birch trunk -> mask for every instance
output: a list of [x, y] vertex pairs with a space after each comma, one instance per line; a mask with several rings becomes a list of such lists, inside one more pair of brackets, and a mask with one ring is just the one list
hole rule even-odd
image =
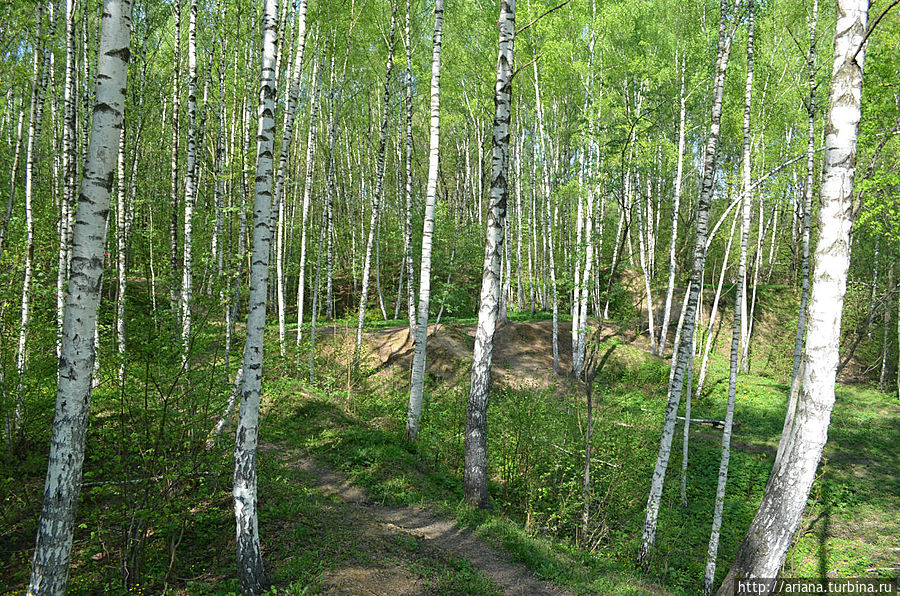
[[[751, 218], [752, 199], [751, 182], [751, 136], [750, 125], [753, 82], [753, 67], [754, 21], [755, 13], [754, 0], [748, 0], [748, 41], [747, 54], [748, 66], [745, 90], [743, 133], [743, 208], [738, 278], [735, 298], [728, 395], [722, 440], [722, 450], [717, 485], [712, 526], [708, 547], [703, 586], [703, 593], [708, 595], [713, 593], [718, 546], [724, 507], [725, 495], [730, 459], [730, 446], [736, 397], [736, 388], [739, 369], [739, 353], [742, 337], [742, 320], [746, 313], [740, 306], [744, 301], [746, 293], [747, 265], [747, 255]], [[756, 263], [760, 263], [758, 250]]]
[[850, 257], [849, 239], [852, 222], [852, 195], [856, 161], [857, 134], [861, 111], [860, 107], [868, 14], [868, 2], [864, 0], [838, 0], [828, 115], [826, 122], [826, 151], [820, 195], [821, 206], [818, 221], [819, 238], [814, 257], [814, 276], [810, 297], [805, 355], [802, 362], [803, 372], [795, 422], [790, 435], [783, 435], [781, 440], [785, 445], [783, 462], [773, 470], [759, 509], [720, 589], [719, 594], [731, 593], [734, 578], [776, 578], [799, 524], [825, 443], [833, 404], [842, 312]]
[[[721, 11], [710, 129], [704, 157], [703, 177], [696, 218], [696, 234], [690, 290], [678, 361], [676, 365], [666, 409], [658, 456], [653, 474], [646, 512], [638, 563], [645, 568], [649, 565], [651, 552], [654, 544], [660, 501], [673, 438], [677, 412], [681, 396], [684, 373], [690, 353], [690, 346], [694, 334], [706, 255], [705, 247], [720, 128], [724, 82], [736, 21], [728, 25], [727, 0], [722, 0], [719, 7]], [[735, 0], [732, 14], [736, 12], [740, 0]]]
[[406, 214], [404, 230], [404, 252], [405, 266], [407, 273], [407, 309], [410, 340], [414, 338], [416, 330], [416, 309], [414, 287], [414, 269], [412, 253], [412, 154], [413, 150], [412, 137], [412, 103], [411, 36], [410, 30], [411, 26], [411, 0], [407, 0], [406, 7], [405, 33], [404, 40], [406, 56], [405, 85], [405, 102], [406, 112], [405, 135], [405, 184]]
[[[815, 68], [816, 36], [818, 9], [818, 0], [813, 0], [812, 16], [809, 22], [810, 44], [807, 56], [807, 69], [809, 93], [807, 100], [807, 168], [804, 195], [802, 206], [803, 212], [802, 219], [801, 286], [801, 295], [794, 349], [791, 388], [798, 384], [802, 358], [804, 338], [806, 329], [810, 282], [809, 254], [810, 248], [810, 226], [815, 164], [814, 157], [816, 97]], [[796, 406], [797, 391], [792, 390], [787, 404], [785, 421], [782, 435], [791, 435]], [[778, 466], [783, 455], [780, 447], [774, 465]]]
[[123, 382], [125, 371], [126, 337], [125, 304], [127, 289], [126, 253], [127, 247], [127, 214], [126, 200], [127, 186], [125, 174], [125, 126], [122, 125], [118, 148], [117, 171], [116, 216], [117, 264], [118, 281], [117, 279], [116, 314], [117, 350], [119, 359], [118, 376], [119, 383]]
[[888, 269], [888, 293], [885, 299], [883, 321], [882, 354], [879, 381], [879, 387], [881, 391], [886, 391], [886, 385], [888, 370], [888, 363], [889, 333], [891, 308], [890, 301], [890, 293], [893, 288], [893, 266]]
[[190, 344], [191, 328], [191, 311], [193, 299], [193, 253], [192, 249], [193, 233], [192, 229], [194, 204], [196, 199], [197, 149], [198, 136], [197, 123], [197, 100], [196, 96], [197, 74], [196, 40], [197, 0], [191, 0], [188, 30], [188, 57], [189, 71], [188, 94], [188, 140], [185, 175], [183, 259], [182, 282], [181, 288], [182, 356], [183, 363], [187, 363]]
[[479, 312], [474, 348], [470, 390], [466, 417], [464, 489], [466, 501], [472, 506], [483, 507], [488, 506], [487, 463], [487, 418], [494, 333], [496, 326], [499, 302], [500, 255], [502, 248], [508, 193], [509, 140], [513, 66], [513, 46], [515, 31], [515, 0], [501, 0], [498, 23], [499, 35], [499, 47], [495, 88], [495, 114], [494, 118], [490, 199]]
[[277, 0], [265, 0], [263, 19], [263, 36], [257, 136], [257, 154], [249, 310], [243, 360], [244, 376], [241, 405], [234, 454], [233, 496], [235, 509], [238, 577], [244, 595], [260, 594], [267, 586], [260, 547], [257, 512], [257, 454], [260, 400], [269, 262], [272, 238], [271, 221], [276, 83], [274, 72], [277, 30]]
[[[307, 0], [299, 0], [297, 22], [297, 45], [291, 71], [290, 83], [286, 95], [286, 103], [279, 161], [276, 171], [276, 180], [274, 200], [278, 215], [278, 226], [276, 244], [276, 278], [278, 309], [279, 343], [281, 357], [285, 358], [286, 343], [285, 283], [284, 278], [284, 193], [285, 181], [294, 133], [295, 118], [299, 95], [307, 29], [306, 24]], [[308, 209], [308, 200], [305, 193], [304, 211]], [[310, 127], [310, 135], [316, 123], [311, 120]], [[298, 343], [300, 335], [300, 325], [298, 321]], [[309, 147], [307, 147], [307, 158], [309, 158]], [[311, 164], [307, 162], [308, 172]]]
[[34, 175], [36, 144], [39, 135], [42, 116], [43, 89], [46, 79], [42, 74], [43, 55], [42, 24], [42, 2], [37, 3], [37, 30], [36, 41], [33, 57], [33, 74], [26, 149], [25, 178], [25, 210], [26, 244], [22, 291], [21, 296], [20, 323], [16, 356], [17, 388], [12, 431], [16, 436], [21, 430], [24, 413], [25, 373], [27, 358], [27, 340], [30, 315], [34, 252], [34, 222], [33, 213]]
[[178, 214], [179, 194], [178, 185], [180, 136], [179, 132], [180, 118], [180, 90], [181, 78], [180, 55], [181, 20], [181, 0], [175, 0], [173, 4], [174, 24], [173, 59], [174, 63], [172, 85], [172, 124], [170, 175], [170, 204], [171, 208], [170, 229], [170, 237], [171, 241], [170, 254], [171, 279], [169, 292], [171, 309], [177, 320], [179, 303], [178, 276]]
[[[322, 47], [321, 62], [316, 61], [313, 66], [313, 77], [316, 81], [314, 94], [311, 101], [309, 126], [307, 138], [305, 179], [301, 218], [300, 270], [299, 274], [297, 298], [298, 315], [297, 322], [297, 343], [299, 347], [302, 337], [302, 327], [304, 315], [306, 263], [309, 207], [311, 201], [314, 167], [316, 152], [316, 134], [320, 107], [319, 102], [321, 92], [322, 72], [319, 64], [324, 64], [328, 43], [326, 39]], [[299, 349], [298, 351], [298, 372], [299, 370]]]
[[15, 199], [16, 179], [18, 174], [22, 140], [22, 130], [25, 114], [24, 110], [20, 110], [17, 127], [15, 146], [11, 168], [9, 192], [6, 206], [2, 222], [0, 225], [0, 255], [2, 255], [9, 224]]
[[676, 260], [676, 251], [678, 231], [678, 221], [683, 175], [683, 164], [685, 148], [686, 97], [685, 92], [685, 61], [682, 56], [679, 129], [678, 151], [674, 192], [671, 229], [672, 228], [669, 252], [669, 261], [668, 282], [658, 346], [657, 355], [662, 356], [666, 346], [670, 319], [670, 314], [675, 282]]
[[415, 345], [411, 377], [409, 406], [406, 427], [406, 436], [408, 440], [415, 441], [418, 435], [424, 387], [424, 376], [427, 354], [426, 350], [428, 318], [430, 305], [430, 288], [432, 249], [439, 168], [440, 114], [440, 75], [442, 40], [443, 0], [435, 0], [432, 65], [431, 66], [429, 163], [422, 242], [422, 253], [419, 280], [419, 299]]
[[735, 231], [738, 218], [736, 214], [732, 222], [731, 230], [725, 252], [715, 295], [712, 303], [711, 312], [707, 328], [706, 340], [703, 344], [703, 353], [701, 359], [696, 394], [699, 396], [704, 385], [709, 357], [714, 338], [714, 330], [717, 319], [719, 302], [723, 286]]
[[538, 124], [538, 145], [542, 162], [542, 180], [544, 199], [545, 240], [547, 244], [548, 266], [550, 281], [550, 297], [552, 312], [552, 338], [553, 368], [554, 372], [558, 372], [559, 360], [558, 333], [558, 298], [556, 278], [554, 248], [552, 241], [552, 222], [550, 214], [551, 192], [550, 176], [548, 162], [549, 158], [545, 145], [545, 133], [543, 117], [543, 109], [540, 94], [537, 58], [533, 61], [534, 75], [535, 100]]
[[390, 85], [393, 66], [393, 56], [396, 25], [396, 15], [392, 10], [388, 50], [388, 54], [384, 81], [382, 115], [379, 142], [378, 158], [376, 170], [376, 184], [372, 200], [370, 219], [362, 277], [358, 318], [354, 350], [353, 366], [354, 370], [358, 370], [359, 362], [359, 353], [367, 306], [372, 255], [380, 209], [381, 195], [383, 191], [385, 174], [385, 156], [390, 103]]
[[65, 592], [76, 512], [80, 493], [87, 421], [89, 412], [94, 351], [93, 340], [99, 302], [99, 283], [102, 275], [110, 186], [116, 165], [116, 153], [123, 121], [129, 52], [131, 0], [105, 0], [103, 8], [93, 119], [87, 158], [84, 166], [73, 240], [72, 274], [65, 312], [62, 352], [49, 458], [28, 593], [36, 595], [60, 595]]

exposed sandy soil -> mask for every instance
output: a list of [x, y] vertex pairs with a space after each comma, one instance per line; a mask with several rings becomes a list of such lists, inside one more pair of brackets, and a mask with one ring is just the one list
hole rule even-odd
[[[509, 556], [488, 545], [469, 531], [458, 527], [455, 521], [419, 507], [387, 507], [371, 502], [365, 492], [338, 473], [298, 450], [283, 450], [276, 446], [268, 446], [283, 462], [304, 472], [312, 485], [325, 495], [334, 497], [343, 504], [342, 512], [363, 539], [370, 543], [396, 541], [398, 536], [407, 536], [421, 542], [438, 556], [462, 558], [468, 560], [473, 568], [494, 582], [503, 594], [516, 595], [562, 595], [568, 593], [547, 582], [538, 579], [525, 567], [511, 560]], [[333, 594], [388, 595], [409, 595], [426, 593], [422, 578], [389, 558], [380, 558], [378, 566], [364, 566], [348, 565], [326, 572], [322, 584], [326, 591]]]

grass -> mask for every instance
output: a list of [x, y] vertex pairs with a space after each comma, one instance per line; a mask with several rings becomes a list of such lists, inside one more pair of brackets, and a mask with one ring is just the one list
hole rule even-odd
[[[407, 396], [404, 370], [380, 387], [363, 387], [350, 395], [337, 392], [327, 379], [343, 374], [320, 366], [321, 387], [306, 387], [286, 376], [286, 364], [272, 360], [266, 370], [261, 438], [268, 446], [259, 456], [260, 533], [274, 594], [310, 594], [329, 590], [327, 583], [348, 570], [382, 569], [417, 580], [428, 594], [497, 594], [497, 588], [465, 560], [446, 556], [424, 541], [400, 533], [387, 541], [364, 536], [355, 510], [310, 488], [310, 478], [284, 454], [305, 449], [367, 490], [370, 500], [388, 505], [423, 504], [442, 511], [504, 549], [540, 576], [578, 593], [624, 594], [695, 593], [702, 576], [720, 454], [720, 431], [704, 426], [692, 426], [687, 508], [681, 508], [678, 490], [681, 427], [679, 423], [662, 501], [655, 555], [648, 575], [633, 567], [665, 403], [667, 364], [613, 338], [607, 344], [620, 344], [598, 381], [595, 403], [594, 457], [589, 549], [574, 545], [582, 504], [584, 396], [574, 391], [496, 389], [491, 398], [488, 430], [493, 511], [473, 511], [462, 504], [463, 435], [467, 389], [428, 381], [419, 442], [412, 446], [402, 438]], [[135, 449], [142, 437], [128, 434], [145, 423], [116, 412], [128, 410], [122, 396], [108, 390], [97, 394], [86, 459], [86, 481], [128, 477], [131, 466], [157, 466], [172, 482], [170, 491], [140, 495], [123, 484], [101, 485], [84, 490], [75, 536], [70, 594], [137, 593], [236, 594], [229, 439], [210, 454], [179, 450], [166, 442], [189, 441], [193, 422], [181, 409], [169, 411], [171, 425], [157, 454]], [[826, 450], [797, 539], [788, 554], [786, 576], [896, 576], [900, 530], [900, 411], [896, 398], [862, 386], [839, 386]], [[777, 373], [743, 376], [739, 379], [735, 429], [717, 577], [722, 578], [761, 499], [782, 425], [787, 388]], [[0, 538], [0, 594], [24, 589], [47, 453], [36, 448], [18, 460], [3, 459], [0, 486], [4, 508]], [[121, 575], [125, 521], [143, 514], [147, 529], [141, 584], [122, 588]], [[727, 363], [714, 351], [705, 391], [693, 404], [693, 417], [724, 418]], [[190, 380], [202, 392], [197, 403], [217, 413], [228, 391], [204, 388], [206, 370], [198, 370]], [[185, 452], [197, 457], [188, 467], [172, 465]], [[154, 418], [162, 406], [157, 400], [146, 415]]]

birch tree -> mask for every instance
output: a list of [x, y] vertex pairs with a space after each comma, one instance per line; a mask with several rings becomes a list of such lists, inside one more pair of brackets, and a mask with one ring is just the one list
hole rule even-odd
[[379, 214], [382, 193], [384, 189], [386, 144], [390, 102], [390, 85], [393, 66], [393, 57], [396, 23], [396, 13], [392, 10], [388, 48], [388, 52], [383, 91], [383, 101], [378, 153], [376, 171], [376, 183], [372, 199], [371, 211], [365, 257], [363, 268], [358, 319], [354, 351], [354, 369], [358, 368], [359, 360], [359, 349], [361, 343], [368, 297], [370, 272], [373, 248], [376, 237], [376, 230]]
[[498, 315], [500, 292], [500, 260], [505, 227], [508, 186], [509, 147], [515, 25], [515, 0], [501, 0], [498, 24], [499, 32], [497, 72], [494, 90], [495, 100], [495, 112], [493, 132], [490, 200], [482, 277], [480, 303], [473, 356], [471, 383], [466, 416], [464, 485], [465, 499], [470, 505], [484, 507], [488, 504], [487, 465], [487, 419], [494, 334]]
[[[641, 566], [647, 568], [655, 539], [659, 508], [671, 447], [687, 361], [692, 353], [691, 346], [695, 330], [706, 255], [705, 247], [708, 229], [709, 210], [711, 202], [721, 122], [722, 100], [726, 70], [737, 19], [732, 19], [729, 26], [727, 0], [721, 0], [717, 55], [713, 88], [710, 129], [704, 155], [703, 177], [696, 218], [696, 233], [690, 289], [678, 360], [672, 377], [657, 460], [655, 466], [648, 498], [638, 561]], [[732, 16], [742, 0], [734, 0]]]
[[760, 506], [739, 549], [732, 566], [719, 590], [720, 596], [731, 592], [734, 578], [776, 578], [799, 525], [824, 447], [833, 406], [842, 312], [850, 257], [849, 239], [852, 222], [853, 183], [856, 165], [857, 135], [860, 118], [865, 48], [869, 3], [865, 0], [838, 0], [832, 71], [826, 127], [826, 144], [818, 221], [818, 241], [814, 256], [814, 272], [810, 297], [802, 377], [794, 425], [780, 440], [785, 444], [783, 461], [773, 469]]
[[33, 73], [26, 148], [25, 175], [25, 216], [26, 236], [25, 259], [21, 297], [20, 322], [16, 356], [17, 388], [12, 432], [17, 435], [21, 429], [24, 413], [25, 373], [27, 358], [27, 341], [30, 318], [35, 236], [33, 205], [35, 158], [37, 139], [39, 135], [43, 109], [43, 90], [47, 79], [43, 74], [44, 53], [42, 36], [43, 2], [38, 2], [36, 16], [36, 41], [33, 53]]
[[[809, 23], [810, 44], [807, 55], [808, 96], [806, 100], [807, 116], [807, 163], [805, 184], [802, 207], [802, 241], [800, 270], [801, 276], [801, 295], [798, 316], [798, 321], [794, 347], [791, 386], [783, 430], [783, 434], [791, 434], [796, 408], [800, 377], [804, 338], [806, 330], [807, 312], [809, 298], [810, 278], [809, 258], [810, 254], [810, 223], [811, 217], [815, 162], [815, 135], [816, 93], [815, 72], [816, 33], [818, 10], [818, 0], [813, 0], [812, 13]], [[779, 465], [783, 452], [779, 447], [774, 464]]]
[[243, 593], [247, 595], [260, 594], [266, 587], [267, 582], [260, 548], [257, 509], [257, 454], [260, 400], [269, 262], [272, 236], [271, 225], [276, 84], [275, 71], [278, 6], [277, 0], [265, 0], [263, 19], [263, 36], [257, 136], [257, 156], [248, 321], [243, 359], [243, 387], [234, 454], [233, 495], [236, 521], [237, 564], [238, 576]]
[[[291, 70], [290, 82], [286, 94], [286, 103], [280, 153], [276, 176], [274, 201], [278, 219], [275, 258], [276, 256], [276, 277], [279, 339], [280, 356], [285, 357], [286, 343], [285, 284], [284, 277], [284, 236], [285, 200], [284, 196], [285, 178], [287, 174], [288, 162], [294, 135], [294, 126], [299, 94], [307, 30], [306, 24], [307, 0], [300, 0], [297, 15], [297, 45]], [[310, 123], [310, 132], [314, 128], [315, 122]], [[300, 327], [298, 323], [298, 339]], [[304, 203], [308, 207], [308, 200]], [[308, 162], [307, 169], [311, 168]]]
[[131, 0], [104, 0], [103, 7], [93, 117], [87, 159], [84, 165], [73, 240], [72, 270], [64, 318], [64, 328], [55, 408], [47, 471], [28, 591], [29, 595], [62, 595], [65, 591], [75, 518], [80, 494], [94, 355], [94, 335], [100, 298], [99, 285], [102, 274], [111, 179], [114, 175], [118, 145], [123, 122], [129, 53], [131, 9]]
[[722, 450], [717, 485], [712, 526], [708, 546], [703, 585], [703, 594], [709, 594], [713, 592], [718, 547], [724, 507], [725, 495], [730, 459], [730, 446], [736, 397], [737, 380], [742, 333], [742, 322], [747, 313], [741, 307], [746, 295], [747, 263], [747, 251], [750, 229], [752, 201], [751, 188], [751, 135], [750, 126], [753, 79], [754, 9], [754, 0], [748, 0], [748, 40], [747, 55], [748, 65], [745, 90], [745, 96], [743, 130], [743, 195], [741, 240], [737, 284], [734, 307], [734, 315], [730, 362], [728, 394], [722, 441]]
[[189, 71], [188, 90], [188, 138], [185, 174], [184, 224], [182, 282], [181, 286], [182, 358], [183, 362], [187, 363], [191, 331], [191, 311], [193, 299], [193, 215], [197, 185], [196, 181], [197, 169], [197, 145], [199, 137], [197, 123], [197, 99], [196, 95], [197, 79], [197, 55], [196, 42], [197, 0], [191, 0], [189, 16], [188, 35], [188, 67]]
[[[440, 87], [443, 10], [443, 0], [435, 0], [432, 65], [430, 93], [430, 124], [429, 163], [422, 242], [422, 252], [419, 279], [419, 300], [414, 355], [411, 376], [410, 395], [406, 429], [407, 440], [415, 441], [418, 435], [423, 396], [428, 321], [429, 316], [432, 249], [439, 166], [440, 132]], [[407, 131], [409, 136], [409, 119]], [[407, 159], [411, 156], [408, 150]]]
[[[307, 227], [312, 190], [314, 166], [316, 151], [316, 133], [320, 108], [319, 103], [322, 79], [322, 65], [324, 65], [328, 43], [325, 39], [320, 59], [313, 64], [313, 77], [315, 81], [315, 90], [311, 101], [309, 125], [307, 137], [306, 166], [303, 201], [301, 211], [301, 230], [300, 267], [298, 283], [297, 300], [298, 317], [297, 322], [297, 343], [299, 347], [302, 337], [302, 327], [304, 315], [307, 240], [308, 234]], [[298, 371], [299, 369], [299, 349], [298, 351]]]

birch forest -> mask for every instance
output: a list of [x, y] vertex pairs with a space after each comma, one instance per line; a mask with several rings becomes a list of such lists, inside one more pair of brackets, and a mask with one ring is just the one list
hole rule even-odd
[[3, 0], [0, 4], [0, 437], [0, 594], [715, 594], [852, 593], [897, 593], [900, 574], [900, 12], [899, 0]]

